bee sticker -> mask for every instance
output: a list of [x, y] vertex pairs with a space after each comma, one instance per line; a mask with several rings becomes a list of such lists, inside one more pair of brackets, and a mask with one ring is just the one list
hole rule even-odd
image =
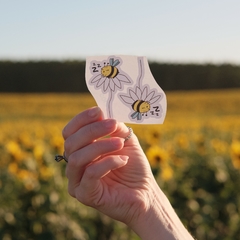
[[116, 66], [120, 65], [120, 59], [118, 59], [110, 58], [109, 61], [105, 61], [101, 63], [92, 62], [92, 73], [97, 73], [90, 81], [91, 84], [95, 85], [96, 88], [100, 88], [102, 87], [103, 92], [110, 91], [115, 92], [117, 86], [117, 88], [121, 91], [123, 87], [123, 83], [128, 83], [128, 84], [132, 82], [129, 76], [125, 73], [121, 72], [120, 68]]
[[136, 121], [142, 121], [144, 117], [149, 117], [147, 116], [154, 117], [160, 117], [161, 112], [161, 108], [160, 104], [153, 105], [162, 98], [162, 95], [157, 95], [155, 90], [150, 91], [148, 86], [146, 85], [142, 90], [138, 87], [137, 86], [134, 92], [132, 89], [129, 89], [129, 94], [127, 95], [120, 95], [120, 97], [125, 103], [130, 104], [131, 107], [133, 111], [130, 116], [132, 119], [136, 119]]
[[[165, 116], [165, 112], [160, 102], [164, 99], [164, 95], [163, 91], [160, 91], [155, 88], [150, 88], [149, 84], [141, 85], [144, 79], [151, 79], [145, 72], [147, 71], [149, 75], [150, 69], [146, 69], [144, 66], [144, 59], [140, 57], [138, 59], [138, 65], [139, 73], [137, 78], [135, 87], [131, 88], [130, 86], [128, 89], [128, 94], [118, 94], [123, 103], [128, 104], [131, 110], [129, 117], [130, 120], [135, 123], [150, 123], [145, 120], [154, 119], [159, 123]], [[164, 101], [163, 102], [163, 106], [165, 106]]]
[[96, 61], [92, 61], [90, 67], [91, 72], [93, 76], [90, 80], [90, 84], [94, 85], [96, 89], [102, 89], [103, 93], [104, 94], [108, 92], [109, 93], [109, 97], [107, 102], [107, 106], [108, 110], [107, 115], [110, 119], [111, 118], [113, 117], [112, 110], [112, 102], [114, 98], [114, 93], [118, 90], [123, 90], [123, 85], [126, 84], [131, 84], [132, 82], [131, 78], [125, 73], [120, 69], [121, 61], [121, 59], [119, 58], [110, 57], [108, 60], [105, 60], [101, 62]]
[[152, 75], [146, 57], [128, 56], [120, 55], [122, 56], [108, 56], [88, 57], [86, 63], [86, 82], [89, 89], [99, 106], [102, 110], [106, 118], [114, 118], [125, 123], [150, 124], [163, 123], [166, 113], [166, 98], [163, 91], [156, 82]]

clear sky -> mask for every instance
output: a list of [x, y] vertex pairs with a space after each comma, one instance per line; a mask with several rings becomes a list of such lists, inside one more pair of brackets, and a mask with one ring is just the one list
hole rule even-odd
[[15, 59], [20, 60], [37, 59], [55, 59], [59, 60], [72, 59], [83, 59], [87, 56], [96, 55], [111, 55], [120, 54], [145, 56], [150, 60], [165, 62], [197, 62], [220, 63], [227, 62], [240, 64], [240, 0], [234, 0], [106, 0], [31, 0], [0, 0], [0, 59]]

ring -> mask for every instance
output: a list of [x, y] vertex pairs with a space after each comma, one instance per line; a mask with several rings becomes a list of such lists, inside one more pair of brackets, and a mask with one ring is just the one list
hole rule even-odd
[[63, 154], [64, 155], [56, 155], [55, 157], [55, 161], [59, 162], [64, 159], [66, 163], [67, 161], [68, 163], [68, 160], [65, 155], [65, 151]]
[[129, 130], [129, 135], [123, 139], [125, 139], [125, 141], [129, 140], [132, 136], [133, 130], [131, 127], [127, 126]]
[[[64, 151], [63, 155], [55, 155], [55, 161], [60, 162], [62, 160], [66, 160], [64, 161], [68, 163], [68, 160], [66, 156], [65, 157], [65, 153]], [[131, 127], [127, 126], [127, 127], [129, 130], [129, 135], [123, 139], [125, 139], [125, 141], [129, 140], [132, 136], [133, 130]]]

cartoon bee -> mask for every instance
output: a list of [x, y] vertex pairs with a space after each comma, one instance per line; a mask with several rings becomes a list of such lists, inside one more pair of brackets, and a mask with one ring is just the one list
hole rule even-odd
[[106, 92], [108, 88], [112, 91], [115, 91], [115, 86], [120, 89], [122, 89], [122, 82], [127, 83], [131, 83], [131, 80], [124, 74], [120, 73], [119, 69], [116, 67], [120, 62], [118, 59], [114, 60], [114, 58], [110, 58], [109, 60], [109, 64], [107, 65], [106, 66], [104, 62], [104, 66], [101, 69], [101, 74], [96, 75], [90, 82], [97, 85], [96, 86], [97, 88], [103, 85], [103, 89], [105, 93]]
[[139, 100], [135, 101], [132, 105], [132, 109], [135, 111], [131, 116], [133, 119], [137, 117], [138, 120], [141, 120], [141, 114], [146, 113], [150, 110], [150, 103], [142, 100]]
[[153, 96], [155, 95], [155, 91], [151, 91], [148, 95], [147, 93], [148, 91], [147, 87], [143, 87], [145, 88], [142, 90], [138, 87], [136, 87], [136, 91], [134, 92], [133, 90], [129, 90], [129, 96], [124, 95], [120, 95], [121, 98], [125, 103], [130, 104], [131, 104], [131, 106], [134, 111], [131, 115], [132, 119], [138, 118], [137, 119], [137, 120], [141, 120], [143, 115], [146, 114], [147, 117], [147, 112], [149, 112], [151, 108], [151, 105], [158, 101], [161, 97], [161, 95]]
[[117, 76], [119, 73], [119, 71], [117, 67], [116, 66], [121, 62], [118, 59], [114, 61], [114, 59], [112, 58], [110, 58], [109, 63], [110, 65], [105, 66], [101, 68], [101, 72], [102, 76], [109, 78], [113, 78]]

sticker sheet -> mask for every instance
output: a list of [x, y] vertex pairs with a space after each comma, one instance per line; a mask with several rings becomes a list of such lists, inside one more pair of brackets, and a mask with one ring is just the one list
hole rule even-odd
[[88, 57], [86, 61], [86, 82], [89, 90], [104, 114], [105, 118], [113, 118], [122, 122], [136, 124], [162, 124], [165, 118], [167, 105], [165, 93], [163, 91], [157, 83], [150, 70], [146, 57], [117, 55], [115, 56], [98, 56]]

